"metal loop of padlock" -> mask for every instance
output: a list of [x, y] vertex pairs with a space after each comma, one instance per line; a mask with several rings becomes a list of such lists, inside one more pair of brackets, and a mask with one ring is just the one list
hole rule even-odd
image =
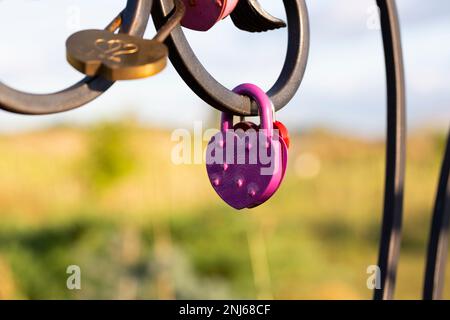
[[[257, 103], [261, 122], [259, 130], [252, 130], [241, 136], [233, 130], [233, 115], [223, 111], [221, 121], [221, 131], [212, 138], [207, 148], [206, 167], [211, 184], [216, 192], [227, 204], [236, 209], [254, 208], [264, 203], [272, 197], [280, 186], [286, 172], [288, 157], [288, 149], [285, 143], [278, 135], [274, 135], [272, 104], [265, 92], [253, 84], [244, 84], [233, 89], [235, 93], [247, 96]], [[268, 162], [262, 158], [268, 150], [270, 156]]]
[[110, 81], [129, 80], [150, 77], [160, 72], [166, 67], [168, 58], [168, 50], [166, 46], [163, 42], [174, 28], [178, 26], [184, 16], [185, 10], [185, 6], [182, 0], [175, 0], [175, 8], [173, 13], [166, 23], [159, 29], [155, 37], [151, 40], [145, 39], [124, 34], [119, 34], [106, 30], [86, 30], [78, 32], [73, 35], [68, 39], [66, 44], [67, 50], [67, 60], [77, 70], [89, 76], [100, 76]]
[[[34, 94], [28, 93], [14, 89], [0, 82], [0, 108], [4, 110], [16, 113], [37, 115], [59, 113], [80, 107], [88, 103], [96, 98], [106, 91], [112, 86], [113, 82], [100, 77], [87, 77], [67, 89], [51, 94]], [[121, 27], [119, 32], [142, 38], [146, 29], [154, 0], [128, 0], [126, 7], [121, 14], [110, 23], [107, 28], [111, 30]]]
[[[258, 130], [259, 128], [259, 126], [255, 124], [256, 123], [250, 121], [246, 121], [246, 117], [244, 116], [239, 116], [240, 122], [236, 123], [233, 127], [234, 130], [236, 131], [240, 129], [241, 130], [246, 131], [251, 129]], [[277, 122], [276, 121], [276, 113], [275, 108], [272, 102], [271, 103], [272, 113], [273, 123]]]

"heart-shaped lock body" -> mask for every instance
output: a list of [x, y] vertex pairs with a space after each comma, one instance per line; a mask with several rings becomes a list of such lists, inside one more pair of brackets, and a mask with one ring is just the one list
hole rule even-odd
[[[286, 126], [280, 121], [274, 121], [274, 133], [276, 132], [283, 141], [285, 145], [287, 150], [289, 150], [290, 144], [290, 137], [289, 132]], [[233, 127], [234, 131], [238, 131], [235, 133], [239, 134], [238, 130], [247, 131], [251, 129], [255, 130], [259, 130], [260, 126], [255, 124], [255, 123], [248, 121], [244, 121], [242, 120], [234, 125]], [[283, 169], [283, 177], [284, 177], [288, 166], [284, 166]], [[287, 159], [283, 163], [287, 164]], [[287, 155], [289, 153], [286, 153], [286, 157]]]
[[[286, 148], [286, 150], [289, 150], [290, 144], [290, 139], [288, 130], [283, 123], [279, 121], [274, 121], [274, 133], [276, 132], [279, 136], [282, 141], [279, 142], [285, 144], [285, 148], [283, 145], [282, 149]], [[260, 126], [252, 122], [248, 121], [240, 121], [233, 126], [234, 131], [239, 135], [239, 129], [245, 132], [252, 129], [255, 130], [259, 130]], [[283, 158], [283, 164], [285, 164], [283, 167], [283, 179], [287, 169], [287, 158], [284, 160]], [[288, 153], [283, 152], [283, 156], [288, 156]]]
[[256, 101], [259, 107], [261, 121], [260, 130], [250, 129], [246, 131], [241, 130], [239, 136], [233, 129], [233, 115], [226, 113], [222, 113], [221, 131], [211, 139], [206, 152], [207, 170], [210, 181], [214, 189], [225, 202], [236, 209], [253, 208], [267, 201], [278, 189], [283, 179], [287, 165], [288, 150], [286, 144], [278, 135], [274, 135], [272, 109], [272, 103], [264, 91], [252, 84], [246, 84], [236, 87], [233, 92], [251, 97]]
[[[277, 130], [280, 137], [285, 143], [288, 149], [289, 149], [290, 145], [290, 137], [289, 132], [287, 128], [283, 123], [279, 121], [275, 121], [274, 124], [274, 130]], [[238, 122], [234, 127], [235, 131], [239, 129], [246, 131], [252, 128], [256, 128], [256, 130], [260, 128], [251, 122]]]
[[183, 27], [198, 31], [206, 31], [213, 27], [218, 22], [230, 15], [237, 5], [239, 0], [183, 0], [186, 7], [186, 13], [181, 23]]

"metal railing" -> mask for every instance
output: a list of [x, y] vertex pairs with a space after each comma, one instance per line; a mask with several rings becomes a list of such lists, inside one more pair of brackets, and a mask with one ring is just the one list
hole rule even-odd
[[[394, 295], [401, 240], [406, 159], [406, 117], [405, 80], [399, 20], [395, 0], [376, 0], [380, 12], [381, 27], [385, 56], [387, 87], [387, 121], [385, 182], [384, 205], [378, 261], [380, 271], [381, 288], [375, 290], [374, 299], [379, 300], [393, 299]], [[235, 94], [223, 86], [212, 77], [197, 58], [185, 37], [181, 27], [177, 27], [165, 42], [169, 49], [171, 61], [180, 75], [191, 89], [208, 104], [220, 110], [243, 116], [257, 115], [257, 106], [249, 98]], [[282, 0], [286, 10], [289, 39], [285, 64], [276, 83], [268, 93], [272, 100], [277, 111], [283, 108], [293, 97], [300, 87], [306, 67], [309, 53], [309, 25], [307, 7], [304, 0]], [[83, 106], [109, 89], [113, 83], [99, 77], [86, 77], [84, 80], [60, 92], [43, 95], [30, 94], [13, 89], [0, 82], [0, 108], [15, 113], [38, 115], [62, 112]], [[450, 210], [450, 136], [449, 134], [436, 200], [429, 242], [423, 295], [424, 299], [441, 299], [447, 254]], [[165, 24], [173, 9], [173, 0], [128, 0], [125, 10], [106, 28], [112, 31], [119, 27], [119, 32], [142, 37], [151, 15], [158, 30]]]

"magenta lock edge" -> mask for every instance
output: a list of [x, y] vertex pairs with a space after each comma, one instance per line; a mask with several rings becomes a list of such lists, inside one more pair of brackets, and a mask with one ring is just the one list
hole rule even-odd
[[230, 15], [237, 5], [239, 0], [183, 0], [186, 7], [186, 13], [181, 23], [182, 26], [197, 31], [207, 31], [220, 21]]
[[[287, 147], [281, 138], [274, 142], [273, 131], [273, 123], [272, 104], [266, 93], [258, 87], [252, 84], [244, 84], [237, 87], [233, 90], [236, 93], [248, 96], [254, 99], [260, 107], [261, 126], [263, 129], [266, 137], [269, 138], [271, 148], [274, 153], [273, 161], [277, 168], [272, 175], [268, 176], [260, 173], [261, 164], [257, 165], [248, 164], [246, 165], [226, 165], [227, 169], [223, 169], [224, 165], [212, 164], [207, 164], [208, 175], [212, 186], [217, 193], [224, 201], [235, 209], [254, 208], [266, 202], [278, 189], [284, 177], [287, 165], [287, 158], [288, 154]], [[233, 116], [223, 112], [222, 117], [221, 133], [215, 136], [208, 146], [208, 150], [214, 146], [213, 142], [223, 138], [224, 132], [232, 129], [233, 123]], [[246, 186], [258, 186], [258, 193], [250, 197], [245, 191]], [[242, 178], [241, 185], [235, 185], [236, 175]]]
[[[277, 141], [273, 141], [273, 105], [267, 94], [259, 87], [253, 84], [246, 83], [237, 87], [232, 91], [238, 94], [245, 95], [253, 99], [258, 104], [261, 122], [261, 127], [264, 131], [265, 135], [270, 139], [271, 143], [280, 143], [280, 149], [273, 149], [272, 152], [276, 152], [281, 149], [281, 151], [277, 154], [279, 161], [275, 161], [279, 167], [275, 169], [274, 178], [264, 193], [260, 195], [260, 199], [251, 206], [249, 208], [257, 207], [267, 201], [279, 188], [284, 178], [287, 166], [288, 154], [288, 150], [286, 145], [282, 139], [278, 136]], [[233, 121], [231, 116], [231, 126]], [[227, 114], [224, 112], [223, 116]]]
[[[275, 138], [277, 140], [273, 142], [274, 136], [274, 129], [273, 125], [274, 121], [274, 109], [273, 104], [266, 92], [254, 84], [246, 83], [236, 87], [233, 92], [237, 94], [248, 96], [254, 100], [258, 104], [260, 119], [261, 121], [260, 126], [266, 135], [272, 142], [279, 143], [281, 151], [279, 155], [282, 159], [279, 162], [280, 167], [275, 170], [276, 178], [261, 197], [261, 202], [254, 205], [248, 208], [253, 208], [258, 206], [269, 200], [279, 188], [284, 178], [286, 172], [288, 159], [288, 147], [278, 134]], [[233, 117], [231, 117], [231, 124], [233, 121]], [[272, 152], [274, 152], [273, 148]]]

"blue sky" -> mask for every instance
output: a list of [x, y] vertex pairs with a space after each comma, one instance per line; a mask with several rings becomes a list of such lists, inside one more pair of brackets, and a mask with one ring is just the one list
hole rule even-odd
[[[381, 136], [385, 129], [385, 86], [382, 44], [379, 29], [369, 28], [374, 0], [309, 0], [311, 31], [311, 47], [309, 65], [302, 85], [294, 100], [277, 116], [291, 128], [325, 127], [366, 136]], [[43, 93], [62, 89], [81, 79], [81, 75], [65, 62], [65, 40], [72, 33], [81, 29], [104, 27], [125, 5], [126, 0], [0, 0], [0, 21], [3, 26], [0, 30], [0, 80], [19, 89]], [[408, 92], [408, 119], [410, 129], [425, 126], [448, 126], [450, 117], [450, 2], [445, 0], [397, 0], [401, 18]], [[58, 115], [33, 117], [0, 112], [0, 131], [7, 132], [35, 129], [56, 123], [78, 124], [107, 119], [113, 119], [132, 114], [145, 123], [162, 127], [192, 127], [194, 121], [207, 119], [212, 109], [196, 97], [178, 76], [170, 65], [166, 70], [153, 78], [119, 83], [97, 100], [79, 109]], [[215, 26], [209, 33], [187, 32], [193, 47], [210, 72], [227, 87], [231, 88], [243, 82], [252, 82], [268, 90], [276, 79], [283, 63], [286, 46], [286, 30], [257, 34], [251, 34], [237, 30], [228, 19]], [[275, 15], [284, 17], [282, 1], [260, 0], [266, 9]], [[155, 29], [150, 24], [146, 37], [152, 37]]]

